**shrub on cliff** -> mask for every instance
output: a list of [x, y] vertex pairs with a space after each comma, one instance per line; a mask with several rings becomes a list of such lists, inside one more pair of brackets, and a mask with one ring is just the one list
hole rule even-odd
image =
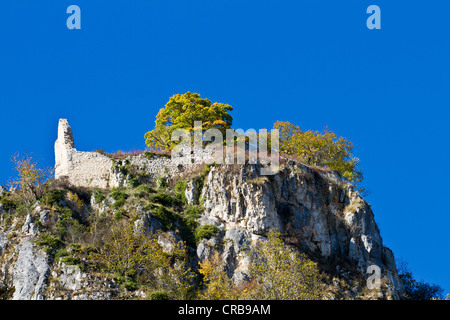
[[45, 192], [46, 186], [45, 182], [53, 175], [53, 169], [45, 169], [39, 168], [36, 161], [32, 158], [31, 154], [22, 154], [17, 153], [12, 158], [13, 167], [17, 173], [17, 178], [10, 183], [12, 187], [18, 190], [22, 195], [22, 200], [28, 203], [30, 203], [41, 198]]
[[281, 300], [313, 300], [322, 299], [325, 292], [323, 285], [323, 277], [319, 271], [317, 264], [310, 260], [304, 255], [292, 250], [285, 245], [279, 233], [271, 231], [266, 241], [258, 241], [250, 253], [249, 277], [254, 282], [254, 286], [250, 294], [252, 298], [258, 299]]
[[135, 277], [138, 272], [142, 272], [151, 273], [159, 267], [167, 267], [171, 258], [164, 253], [160, 245], [158, 244], [156, 239], [150, 239], [145, 236], [143, 232], [136, 232], [131, 225], [115, 225], [109, 234], [105, 235], [103, 243], [98, 252], [93, 252], [89, 255], [92, 260], [97, 262], [100, 266], [109, 271], [123, 277]]
[[213, 236], [220, 232], [220, 229], [216, 226], [208, 224], [198, 227], [195, 231], [195, 239], [197, 243], [201, 242], [204, 239], [209, 239]]

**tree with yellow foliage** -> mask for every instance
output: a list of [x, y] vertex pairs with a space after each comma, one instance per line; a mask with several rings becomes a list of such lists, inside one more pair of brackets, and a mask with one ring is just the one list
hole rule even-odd
[[42, 169], [37, 166], [37, 162], [33, 160], [32, 156], [28, 153], [23, 155], [16, 153], [11, 159], [14, 168], [18, 175], [18, 177], [10, 183], [11, 187], [21, 191], [23, 198], [26, 202], [31, 202], [41, 198], [41, 197], [45, 191], [44, 184], [51, 176], [53, 173], [53, 169]]
[[248, 271], [248, 280], [240, 284], [233, 283], [224, 270], [224, 264], [216, 250], [212, 257], [200, 262], [199, 273], [203, 275], [203, 288], [198, 295], [198, 299], [217, 300], [238, 300], [242, 299], [275, 300], [311, 300], [322, 299], [326, 293], [323, 277], [318, 268], [317, 264], [310, 260], [303, 254], [289, 248], [285, 245], [279, 233], [270, 231], [267, 240], [256, 242], [249, 250], [250, 263]]
[[353, 183], [360, 183], [363, 178], [362, 172], [358, 168], [359, 159], [353, 156], [353, 144], [344, 137], [339, 137], [333, 132], [326, 127], [323, 132], [303, 131], [298, 127], [289, 122], [285, 122], [277, 121], [274, 125], [274, 129], [279, 129], [280, 133], [280, 151], [285, 154], [290, 155], [295, 155], [310, 165], [325, 167], [338, 171], [344, 178]]
[[232, 116], [228, 113], [234, 109], [230, 105], [221, 103], [211, 103], [210, 100], [201, 98], [199, 94], [188, 92], [184, 94], [177, 94], [171, 97], [165, 107], [160, 110], [156, 117], [155, 128], [145, 134], [146, 143], [149, 148], [165, 150], [171, 150], [178, 142], [171, 141], [172, 133], [177, 129], [185, 129], [193, 133], [195, 121], [201, 121], [203, 132], [212, 128], [218, 129], [225, 137], [226, 129], [230, 129], [232, 122]]
[[229, 278], [224, 269], [224, 264], [221, 260], [219, 255], [216, 250], [211, 258], [206, 259], [199, 263], [199, 273], [203, 275], [203, 280], [204, 286], [203, 290], [199, 291], [198, 298], [208, 300], [227, 300], [235, 298], [233, 294], [234, 290], [232, 280]]
[[271, 231], [268, 236], [267, 240], [259, 241], [254, 245], [250, 252], [250, 256], [251, 260], [249, 268], [249, 278], [256, 283], [250, 293], [251, 298], [256, 299], [279, 300], [315, 300], [322, 299], [326, 292], [323, 283], [323, 277], [319, 271], [317, 264], [309, 259], [303, 254], [289, 248], [285, 245], [279, 233]]
[[162, 249], [155, 238], [148, 238], [144, 233], [139, 230], [135, 230], [131, 224], [115, 225], [107, 236], [103, 240], [103, 244], [99, 251], [90, 254], [91, 259], [110, 272], [125, 277], [135, 277], [138, 272], [144, 272], [150, 274], [158, 268], [162, 267], [166, 268], [169, 266], [170, 258]]

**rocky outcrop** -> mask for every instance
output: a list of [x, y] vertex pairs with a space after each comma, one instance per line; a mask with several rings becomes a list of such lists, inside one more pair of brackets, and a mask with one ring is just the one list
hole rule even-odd
[[34, 240], [38, 232], [31, 214], [30, 214], [21, 222], [16, 218], [8, 228], [3, 218], [0, 224], [0, 283], [7, 284], [12, 294], [10, 298], [14, 300], [42, 300], [44, 298], [50, 266], [46, 252], [35, 245]]
[[[277, 175], [266, 177], [259, 175], [260, 168], [256, 165], [241, 166], [235, 174], [230, 174], [231, 167], [213, 167], [208, 175], [201, 195], [205, 210], [204, 223], [212, 223], [227, 231], [223, 238], [232, 240], [233, 245], [225, 246], [223, 259], [227, 261], [232, 275], [234, 270], [245, 269], [246, 262], [238, 258], [242, 244], [266, 236], [270, 230], [279, 230], [287, 241], [326, 266], [334, 266], [341, 271], [345, 269], [353, 274], [365, 275], [370, 265], [380, 266], [384, 280], [389, 283], [390, 297], [398, 298], [403, 289], [397, 273], [393, 254], [389, 249], [383, 246], [382, 239], [370, 207], [354, 190], [353, 186], [342, 180], [338, 173], [315, 170], [296, 162], [288, 160]], [[202, 242], [197, 251], [200, 259], [206, 258], [208, 247], [214, 248], [219, 238]], [[238, 272], [237, 278], [242, 278], [242, 272]]]
[[115, 297], [119, 294], [119, 287], [115, 280], [108, 277], [102, 277], [83, 272], [77, 265], [67, 265], [63, 263], [59, 263], [52, 268], [46, 299], [51, 300], [109, 300]]
[[3, 251], [6, 247], [7, 243], [8, 243], [6, 234], [5, 234], [2, 232], [0, 232], [0, 256], [1, 256]]
[[14, 266], [13, 275], [13, 285], [15, 289], [13, 297], [13, 300], [43, 300], [47, 277], [50, 269], [47, 256], [43, 250], [33, 248], [32, 237], [26, 237], [21, 243], [18, 248], [17, 259]]
[[195, 181], [191, 180], [192, 181], [187, 182], [186, 190], [185, 191], [185, 195], [187, 202], [187, 203], [191, 205], [196, 203], [196, 201], [198, 198], [198, 190], [197, 185]]

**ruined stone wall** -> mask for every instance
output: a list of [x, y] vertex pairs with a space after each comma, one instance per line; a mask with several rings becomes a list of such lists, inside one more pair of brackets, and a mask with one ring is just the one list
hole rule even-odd
[[75, 149], [73, 134], [69, 125], [67, 119], [60, 119], [58, 129], [58, 138], [55, 144], [55, 179], [67, 178], [71, 184], [78, 186], [95, 187], [106, 188], [114, 186], [115, 181], [111, 181], [111, 168], [113, 163], [111, 159], [106, 156], [96, 152], [80, 152]]
[[136, 156], [131, 156], [124, 160], [114, 160], [105, 155], [95, 152], [82, 152], [76, 150], [72, 131], [67, 119], [60, 119], [58, 129], [58, 138], [55, 144], [55, 179], [67, 178], [70, 183], [77, 186], [107, 188], [118, 187], [126, 184], [126, 178], [119, 168], [127, 163], [146, 173], [152, 180], [164, 175], [173, 177], [194, 166], [207, 161], [211, 156], [210, 151], [201, 149], [196, 151], [192, 163], [190, 157], [186, 157], [190, 150], [182, 150], [177, 156], [173, 158], [156, 154], [148, 158], [143, 154]]

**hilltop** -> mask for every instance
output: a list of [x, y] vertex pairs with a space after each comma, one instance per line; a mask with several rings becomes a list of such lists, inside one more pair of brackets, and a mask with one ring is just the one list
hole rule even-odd
[[[263, 287], [267, 285], [261, 273], [256, 272], [253, 255], [280, 245], [291, 253], [283, 257], [299, 267], [294, 280], [306, 274], [316, 279], [303, 289], [280, 291], [280, 297], [323, 299], [400, 299], [404, 291], [396, 269], [393, 253], [384, 245], [370, 206], [353, 186], [336, 171], [317, 168], [282, 157], [278, 174], [268, 176], [261, 175], [262, 164], [225, 165], [178, 162], [167, 155], [148, 152], [116, 158], [97, 152], [82, 152], [75, 149], [74, 136], [66, 119], [60, 119], [55, 146], [55, 178], [46, 184], [39, 198], [28, 202], [19, 191], [0, 189], [1, 202], [0, 241], [0, 294], [7, 299], [169, 299], [204, 298], [262, 298]], [[368, 270], [375, 265], [380, 271], [379, 288], [367, 288]], [[212, 291], [210, 284], [215, 281], [228, 287], [235, 297]], [[236, 294], [243, 285], [250, 296]], [[260, 257], [259, 266], [269, 263]], [[129, 253], [133, 256], [126, 259], [120, 255]], [[303, 296], [308, 289], [315, 292]], [[200, 157], [205, 160], [210, 154], [204, 154]]]

